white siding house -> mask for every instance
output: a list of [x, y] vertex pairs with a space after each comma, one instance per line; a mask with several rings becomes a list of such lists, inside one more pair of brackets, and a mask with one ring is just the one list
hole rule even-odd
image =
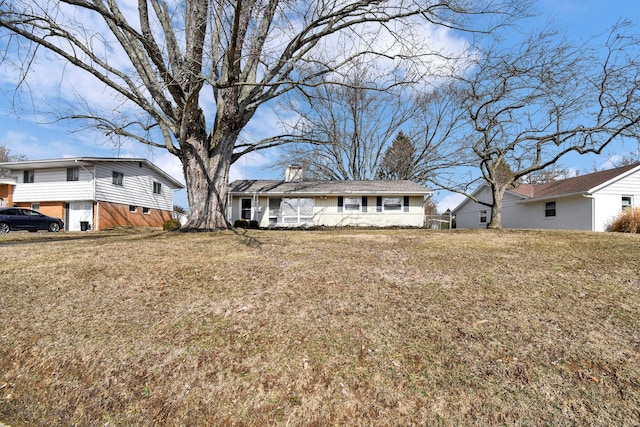
[[376, 226], [383, 227], [392, 226], [423, 227], [425, 218], [424, 211], [425, 197], [431, 194], [431, 190], [410, 181], [324, 181], [290, 180], [283, 181], [271, 180], [242, 180], [231, 182], [230, 188], [227, 218], [232, 225], [239, 220], [255, 221], [258, 227], [354, 226]]
[[170, 219], [173, 208], [173, 191], [183, 188], [182, 184], [145, 159], [128, 159], [80, 157], [71, 158], [0, 163], [0, 168], [11, 170], [12, 184], [0, 184], [0, 193], [13, 205], [32, 208], [65, 221], [65, 230], [70, 231], [111, 228], [117, 226], [161, 226], [166, 219]]
[[[604, 231], [615, 216], [619, 214], [623, 208], [640, 206], [640, 163], [543, 184], [523, 184], [505, 193], [502, 211], [502, 224], [504, 228], [551, 229]], [[486, 228], [491, 216], [490, 207], [475, 202], [470, 199], [466, 199], [452, 211], [456, 218], [456, 228]], [[479, 187], [472, 195], [480, 201], [491, 203], [490, 188], [486, 184]]]

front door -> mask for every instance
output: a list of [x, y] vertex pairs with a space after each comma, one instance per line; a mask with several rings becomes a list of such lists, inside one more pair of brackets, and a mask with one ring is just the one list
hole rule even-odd
[[241, 199], [241, 219], [250, 220], [251, 220], [252, 216], [252, 202], [250, 198], [244, 198], [246, 199]]

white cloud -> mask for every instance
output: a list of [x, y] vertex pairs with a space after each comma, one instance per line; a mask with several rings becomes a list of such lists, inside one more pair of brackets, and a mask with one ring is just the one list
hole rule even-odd
[[464, 195], [456, 193], [450, 193], [446, 192], [447, 195], [440, 199], [437, 204], [438, 208], [438, 212], [444, 213], [448, 209], [452, 210], [465, 200], [466, 197]]

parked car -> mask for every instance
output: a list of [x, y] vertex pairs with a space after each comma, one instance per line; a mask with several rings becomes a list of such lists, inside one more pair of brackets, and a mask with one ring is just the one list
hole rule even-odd
[[48, 216], [34, 210], [14, 207], [8, 208], [0, 208], [0, 234], [8, 233], [12, 230], [26, 230], [32, 232], [36, 232], [39, 230], [47, 230], [50, 232], [57, 232], [64, 228], [64, 222], [58, 218]]

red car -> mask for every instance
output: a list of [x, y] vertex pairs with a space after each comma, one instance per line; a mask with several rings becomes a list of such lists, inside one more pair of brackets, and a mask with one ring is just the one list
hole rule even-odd
[[0, 208], [0, 234], [8, 233], [13, 230], [26, 230], [32, 232], [36, 232], [39, 230], [47, 230], [50, 232], [57, 232], [64, 228], [64, 222], [60, 219], [44, 215], [39, 212], [30, 209], [12, 207], [8, 208]]

